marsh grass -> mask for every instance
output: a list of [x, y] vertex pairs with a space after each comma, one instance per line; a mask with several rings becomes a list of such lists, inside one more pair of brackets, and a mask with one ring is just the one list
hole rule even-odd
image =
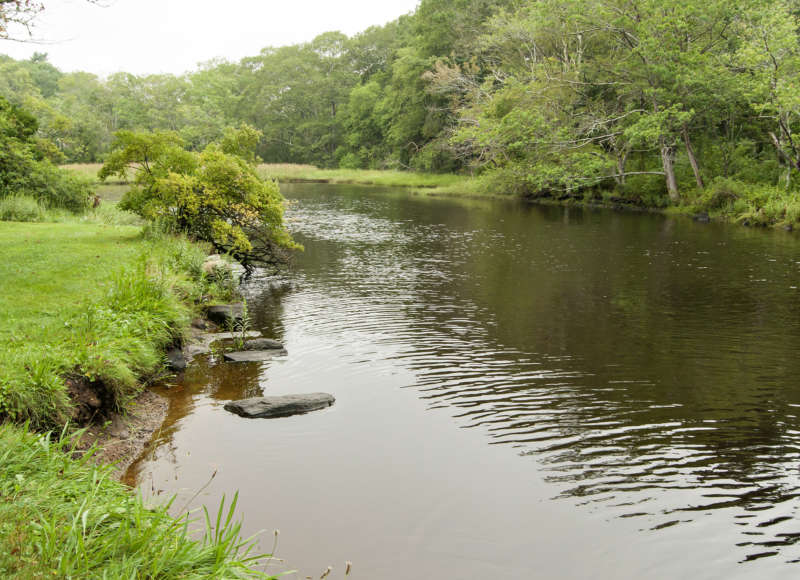
[[45, 210], [38, 200], [30, 196], [22, 195], [13, 195], [4, 198], [0, 198], [0, 221], [8, 221], [33, 222], [42, 221], [45, 215]]
[[[61, 165], [60, 167], [73, 173], [84, 177], [96, 183], [100, 182], [98, 178], [98, 173], [102, 166], [102, 163], [76, 163], [70, 164]], [[120, 180], [116, 181], [108, 180], [104, 183], [111, 184], [125, 184], [128, 182]]]
[[240, 523], [235, 520], [237, 496], [226, 506], [225, 498], [212, 516], [204, 507], [199, 521], [189, 514], [174, 519], [168, 512], [171, 503], [151, 508], [110, 477], [111, 467], [95, 465], [91, 451], [76, 460], [71, 437], [30, 433], [26, 427], [0, 426], [0, 548], [0, 578], [147, 578], [156, 579], [272, 577], [254, 569], [270, 555], [254, 553], [254, 539], [242, 539]]
[[290, 164], [261, 164], [258, 169], [262, 176], [269, 177], [282, 181], [311, 181], [333, 183], [375, 185], [392, 187], [432, 188], [458, 185], [469, 178], [453, 174], [432, 174], [393, 170], [326, 169], [320, 169], [312, 165]]

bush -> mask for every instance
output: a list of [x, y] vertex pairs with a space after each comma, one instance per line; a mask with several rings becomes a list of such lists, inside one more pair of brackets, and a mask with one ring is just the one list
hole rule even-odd
[[736, 200], [748, 198], [748, 191], [752, 191], [753, 185], [729, 178], [715, 178], [708, 186], [694, 201], [693, 206], [696, 211], [711, 211], [716, 210], [729, 209], [735, 204]]
[[87, 206], [91, 185], [90, 181], [56, 167], [43, 155], [41, 139], [35, 137], [37, 122], [29, 113], [12, 105], [5, 99], [0, 96], [0, 199], [21, 195], [35, 198], [45, 208], [60, 208], [75, 212], [83, 211]]
[[230, 255], [248, 269], [256, 265], [276, 265], [287, 261], [286, 250], [297, 248], [283, 222], [284, 200], [275, 181], [263, 178], [256, 171], [254, 148], [261, 133], [244, 126], [227, 132], [220, 144], [210, 144], [202, 153], [192, 153], [185, 150], [178, 136], [172, 133], [136, 133], [128, 131], [118, 131], [113, 150], [99, 173], [101, 179], [114, 175], [125, 177], [128, 171], [135, 170], [135, 184], [123, 197], [119, 206], [157, 224], [157, 229], [186, 234], [196, 239], [211, 243], [217, 252]]
[[339, 162], [339, 167], [343, 169], [360, 169], [363, 165], [362, 161], [355, 153], [349, 152], [342, 157]]
[[749, 183], [729, 178], [716, 178], [690, 202], [690, 207], [693, 212], [707, 212], [712, 215], [756, 226], [768, 226], [795, 225], [800, 219], [800, 201], [796, 193], [779, 186], [761, 183]]

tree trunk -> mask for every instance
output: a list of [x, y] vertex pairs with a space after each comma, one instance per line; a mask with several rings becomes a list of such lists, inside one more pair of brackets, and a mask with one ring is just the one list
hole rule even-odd
[[684, 125], [682, 133], [688, 157], [692, 167], [698, 188], [703, 189], [704, 187], [704, 183], [700, 173], [699, 166], [692, 148], [688, 132]]
[[662, 138], [661, 145], [661, 150], [662, 164], [664, 171], [669, 198], [674, 203], [678, 203], [681, 199], [678, 191], [677, 182], [674, 170], [674, 147], [667, 144]]
[[794, 167], [800, 170], [800, 164], [797, 160], [793, 159], [791, 155], [784, 149], [780, 141], [775, 133], [770, 131], [769, 135], [776, 149], [779, 159], [784, 161], [789, 168]]
[[617, 153], [617, 176], [614, 176], [619, 186], [625, 186], [625, 170], [628, 153], [628, 151], [626, 150]]

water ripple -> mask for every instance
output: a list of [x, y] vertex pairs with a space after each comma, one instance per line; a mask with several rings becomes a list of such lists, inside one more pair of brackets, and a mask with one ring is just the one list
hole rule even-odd
[[[800, 318], [784, 299], [798, 276], [788, 248], [748, 236], [722, 244], [704, 229], [689, 243], [666, 222], [646, 230], [626, 221], [611, 224], [618, 230], [591, 227], [558, 229], [551, 223], [500, 226], [395, 215], [379, 201], [300, 200], [289, 213], [293, 231], [308, 248], [300, 269], [281, 281], [295, 288], [284, 298], [281, 323], [338, 349], [344, 362], [374, 371], [376, 363], [401, 367], [413, 373], [412, 388], [435, 409], [448, 408], [462, 427], [483, 430], [490, 443], [517, 447], [520, 455], [538, 461], [555, 497], [621, 517], [641, 519], [645, 530], [658, 533], [704, 517], [741, 529], [742, 562], [780, 554], [796, 562], [799, 531], [792, 525], [800, 492], [797, 461], [800, 456], [800, 423], [795, 412], [800, 403], [796, 385], [795, 347], [800, 346]], [[255, 294], [282, 279], [254, 280], [249, 289]], [[742, 277], [734, 273], [745, 262]]]

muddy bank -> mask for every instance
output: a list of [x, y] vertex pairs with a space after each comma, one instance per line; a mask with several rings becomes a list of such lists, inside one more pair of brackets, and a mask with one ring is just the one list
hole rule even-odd
[[85, 452], [93, 446], [97, 447], [95, 458], [98, 463], [114, 464], [113, 476], [119, 480], [127, 469], [141, 454], [153, 436], [163, 424], [168, 408], [167, 399], [149, 390], [145, 390], [130, 404], [126, 414], [110, 413], [105, 420], [97, 421], [90, 425], [81, 433], [77, 447], [79, 452]]

